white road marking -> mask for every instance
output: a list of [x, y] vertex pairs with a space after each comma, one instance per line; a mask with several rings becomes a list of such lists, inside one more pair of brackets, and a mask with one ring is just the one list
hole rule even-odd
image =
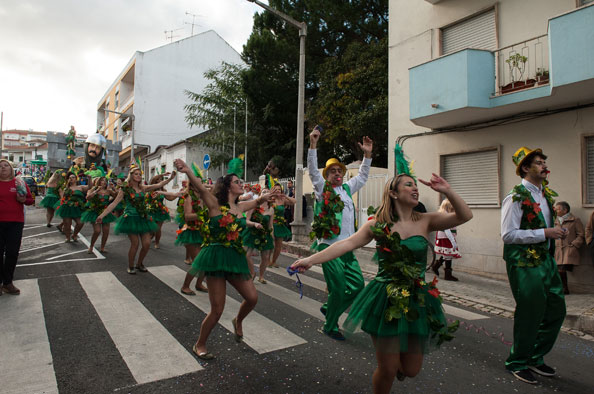
[[53, 231], [52, 231], [41, 233], [36, 234], [28, 236], [22, 237], [22, 239], [32, 238], [40, 236], [47, 234], [57, 233], [59, 231], [55, 230]]
[[26, 230], [38, 228], [43, 227], [47, 227], [46, 224], [41, 224], [43, 225], [28, 225], [30, 226], [25, 225], [23, 229]]
[[38, 247], [30, 248], [25, 250], [21, 250], [20, 253], [23, 253], [31, 251], [45, 248], [58, 245], [61, 245], [65, 243], [66, 242], [63, 241], [54, 243], [46, 245], [45, 245]]
[[[307, 341], [269, 319], [254, 311], [253, 310], [243, 322], [244, 342], [258, 353], [260, 354], [278, 350], [306, 343]], [[150, 272], [160, 280], [175, 291], [179, 293], [186, 272], [175, 266], [170, 265], [166, 266], [151, 267]], [[239, 309], [240, 303], [234, 299], [227, 296], [223, 313], [218, 323], [231, 332], [235, 332], [231, 320], [236, 316]], [[210, 302], [207, 294], [201, 293], [196, 294], [198, 295], [192, 296], [183, 295], [187, 300], [207, 314], [210, 310]]]
[[446, 313], [465, 320], [474, 320], [487, 319], [490, 317], [458, 308], [450, 305], [442, 304], [443, 307]]
[[36, 279], [14, 281], [15, 286], [21, 289], [21, 294], [17, 296], [5, 294], [0, 299], [0, 314], [2, 321], [2, 328], [0, 332], [0, 357], [2, 394], [58, 393], [57, 385], [46, 328], [39, 288]]
[[140, 384], [165, 379], [201, 370], [202, 366], [196, 360], [155, 318], [124, 286], [111, 272], [77, 274], [78, 279], [135, 379]]
[[[82, 261], [93, 260], [95, 261], [100, 259], [98, 259], [94, 257], [90, 258], [86, 258], [70, 259], [58, 260], [39, 262], [40, 263], [21, 264], [17, 265], [17, 268], [22, 267], [20, 268], [25, 267], [41, 265], [54, 264], [64, 262]], [[79, 251], [77, 252], [82, 252], [86, 251], [86, 249], [84, 250]]]
[[47, 259], [46, 263], [51, 262], [49, 261], [53, 260], [70, 255], [86, 252], [88, 250], [80, 250], [72, 252], [71, 252], [55, 256], [48, 258]]

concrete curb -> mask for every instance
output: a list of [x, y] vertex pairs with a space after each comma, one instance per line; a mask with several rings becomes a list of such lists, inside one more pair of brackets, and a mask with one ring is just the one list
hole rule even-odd
[[[484, 298], [478, 298], [472, 299], [465, 295], [448, 290], [444, 291], [440, 290], [443, 299], [463, 306], [472, 308], [487, 313], [511, 319], [513, 319], [515, 307], [494, 302]], [[567, 314], [563, 324], [562, 331], [574, 335], [579, 336], [587, 340], [594, 341], [594, 307], [580, 314], [574, 313]], [[283, 253], [289, 254], [296, 257], [306, 257], [313, 254], [308, 245], [299, 244], [291, 242], [284, 243]], [[365, 268], [366, 264], [361, 264], [363, 276], [367, 279], [371, 279], [376, 276], [376, 272]], [[361, 252], [367, 257], [368, 251]], [[515, 304], [510, 298], [510, 304]]]

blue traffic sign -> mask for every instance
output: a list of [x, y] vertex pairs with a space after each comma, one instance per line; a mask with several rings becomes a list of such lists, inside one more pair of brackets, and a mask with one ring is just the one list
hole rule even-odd
[[205, 154], [203, 160], [203, 166], [206, 171], [210, 166], [210, 161], [211, 163], [210, 156], [207, 154]]

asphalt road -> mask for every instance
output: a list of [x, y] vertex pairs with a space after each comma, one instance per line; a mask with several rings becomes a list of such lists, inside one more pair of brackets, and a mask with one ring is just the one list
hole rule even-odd
[[[160, 250], [151, 249], [145, 263], [150, 273], [126, 274], [128, 239], [111, 234], [106, 254], [87, 254], [84, 240], [66, 245], [60, 232], [44, 226], [44, 210], [28, 210], [15, 284], [23, 290], [20, 296], [3, 295], [0, 299], [0, 380], [3, 393], [156, 393], [370, 393], [375, 358], [370, 339], [363, 333], [355, 334], [344, 342], [337, 342], [317, 332], [323, 323], [318, 308], [325, 299], [323, 276], [319, 269], [302, 276], [304, 295], [301, 300], [294, 279], [287, 277], [285, 269], [293, 259], [281, 255], [279, 269], [270, 269], [267, 274], [268, 284], [255, 283], [259, 293], [258, 306], [244, 323], [245, 342], [240, 344], [234, 341], [231, 320], [242, 298], [229, 285], [225, 313], [209, 339], [209, 351], [216, 355], [215, 361], [205, 362], [193, 356], [191, 348], [198, 335], [200, 324], [208, 309], [207, 295], [185, 296], [179, 292], [187, 266], [183, 263], [184, 249], [173, 245], [176, 227], [172, 222], [165, 225]], [[455, 305], [445, 305], [448, 317], [462, 322], [454, 341], [426, 356], [422, 371], [416, 378], [394, 383], [393, 392], [468, 393], [558, 392], [587, 393], [594, 391], [594, 343], [562, 333], [546, 362], [558, 369], [556, 378], [539, 378], [540, 385], [532, 386], [518, 381], [505, 370], [503, 364], [509, 350], [513, 321]], [[81, 233], [90, 240], [91, 227], [86, 225]]]

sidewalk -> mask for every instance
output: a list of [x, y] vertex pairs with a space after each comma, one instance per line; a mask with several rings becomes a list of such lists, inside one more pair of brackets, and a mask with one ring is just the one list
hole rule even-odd
[[[515, 304], [508, 282], [460, 272], [453, 271], [459, 282], [440, 280], [438, 286], [444, 300], [477, 309], [481, 311], [513, 319]], [[562, 330], [569, 333], [594, 341], [594, 294], [571, 294], [566, 296], [567, 313]], [[374, 250], [366, 249], [354, 251], [364, 275], [368, 279], [373, 278], [377, 271], [377, 265], [372, 259]], [[285, 244], [284, 252], [299, 256], [307, 256], [311, 254], [308, 245], [290, 242]], [[433, 272], [427, 273], [426, 280], [433, 280]], [[443, 279], [443, 269], [441, 275]]]

